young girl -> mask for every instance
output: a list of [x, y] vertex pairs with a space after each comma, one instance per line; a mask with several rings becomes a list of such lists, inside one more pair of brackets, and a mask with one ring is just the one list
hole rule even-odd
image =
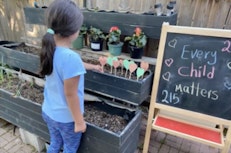
[[83, 117], [84, 109], [84, 75], [86, 72], [85, 68], [101, 71], [100, 65], [95, 65], [83, 63], [79, 55], [70, 49], [71, 44], [78, 36], [78, 34], [83, 22], [83, 16], [80, 9], [70, 0], [55, 0], [47, 9], [47, 25], [48, 29], [42, 40], [42, 50], [40, 56], [40, 62], [41, 68], [40, 72], [41, 76], [45, 76], [44, 101], [42, 107], [42, 113], [44, 120], [47, 124], [50, 136], [50, 145], [47, 151], [49, 153], [58, 153], [63, 146], [64, 153], [76, 153], [79, 146], [82, 133], [86, 131], [86, 124]]

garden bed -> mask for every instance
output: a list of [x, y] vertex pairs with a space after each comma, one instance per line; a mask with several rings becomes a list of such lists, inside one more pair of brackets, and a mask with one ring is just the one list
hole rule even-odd
[[[16, 47], [20, 47], [24, 45], [24, 43], [10, 43], [12, 44], [7, 44], [0, 46], [0, 55], [2, 56], [1, 61], [1, 63], [3, 63], [7, 65], [12, 67], [21, 69], [35, 74], [38, 74], [39, 70], [39, 64], [40, 64], [39, 60], [39, 56], [33, 53], [38, 53], [38, 48], [30, 46], [26, 47], [25, 50], [26, 51], [20, 51], [15, 49]], [[29, 48], [31, 49], [28, 49]]]
[[[134, 111], [129, 111], [124, 109], [113, 107], [102, 102], [85, 102], [86, 104], [85, 113], [84, 117], [87, 122], [87, 130], [83, 136], [83, 140], [81, 144], [79, 152], [88, 153], [93, 153], [91, 152], [100, 153], [120, 153], [124, 152], [129, 153], [133, 153], [137, 146], [139, 137], [139, 133], [141, 118], [141, 111], [138, 110]], [[4, 79], [1, 79], [0, 90], [0, 116], [4, 119], [26, 130], [39, 136], [45, 140], [49, 142], [49, 136], [47, 128], [41, 116], [41, 108], [43, 87], [41, 87], [43, 81], [34, 77], [24, 74], [17, 73], [18, 76], [23, 79], [20, 79], [11, 75], [13, 73], [6, 73]], [[27, 81], [23, 80], [24, 79], [31, 81]]]
[[[136, 74], [132, 73], [131, 78], [126, 77], [121, 73], [125, 74], [126, 70], [124, 69], [118, 68], [118, 71], [111, 73], [111, 68], [107, 63], [104, 67], [104, 73], [93, 71], [87, 71], [85, 78], [85, 90], [98, 93], [104, 95], [120, 100], [125, 101], [134, 105], [139, 105], [149, 97], [151, 91], [153, 76], [153, 72], [149, 70], [145, 72], [142, 79], [137, 80]], [[16, 43], [18, 44], [13, 44], [0, 46], [0, 51], [4, 56], [3, 60], [7, 64], [11, 66], [19, 68], [33, 73], [38, 74], [39, 66], [39, 48], [22, 43]], [[97, 57], [90, 54], [84, 53], [86, 54], [80, 54], [84, 62], [95, 64], [99, 64]]]

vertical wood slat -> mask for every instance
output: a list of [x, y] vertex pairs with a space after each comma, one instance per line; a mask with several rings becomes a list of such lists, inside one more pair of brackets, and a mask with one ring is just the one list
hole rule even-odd
[[228, 14], [227, 14], [225, 23], [223, 27], [225, 29], [231, 29], [231, 5], [229, 5]]
[[[191, 26], [191, 22], [193, 18], [193, 14], [195, 9], [196, 1], [194, 0], [189, 1], [185, 2], [186, 1], [181, 1], [180, 6], [180, 10], [178, 10], [179, 14], [178, 12], [178, 25]], [[179, 5], [178, 2], [177, 5]]]
[[230, 7], [230, 2], [226, 1], [228, 0], [219, 1], [213, 0], [213, 3], [211, 8], [210, 9], [210, 14], [209, 19], [207, 25], [207, 27], [212, 28], [216, 28], [221, 27], [219, 28], [224, 28], [225, 25], [229, 15]]
[[211, 10], [210, 8], [209, 16], [207, 24], [207, 27], [211, 27], [212, 22], [214, 15], [214, 11], [213, 10], [215, 7], [215, 0], [213, 0]]

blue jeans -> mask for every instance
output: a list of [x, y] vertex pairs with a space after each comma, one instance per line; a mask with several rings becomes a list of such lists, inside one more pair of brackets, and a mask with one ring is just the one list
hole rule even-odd
[[74, 122], [67, 123], [63, 123], [57, 122], [48, 117], [44, 112], [42, 112], [42, 116], [44, 120], [47, 124], [49, 130], [50, 138], [50, 145], [48, 148], [47, 153], [59, 153], [59, 152], [63, 146], [63, 153], [76, 153], [78, 149], [80, 142], [82, 134], [81, 132], [75, 133], [74, 130]]

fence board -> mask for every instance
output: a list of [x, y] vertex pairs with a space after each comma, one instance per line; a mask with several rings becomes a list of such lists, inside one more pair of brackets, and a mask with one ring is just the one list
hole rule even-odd
[[229, 5], [229, 8], [227, 17], [223, 28], [226, 29], [231, 29], [231, 5]]

